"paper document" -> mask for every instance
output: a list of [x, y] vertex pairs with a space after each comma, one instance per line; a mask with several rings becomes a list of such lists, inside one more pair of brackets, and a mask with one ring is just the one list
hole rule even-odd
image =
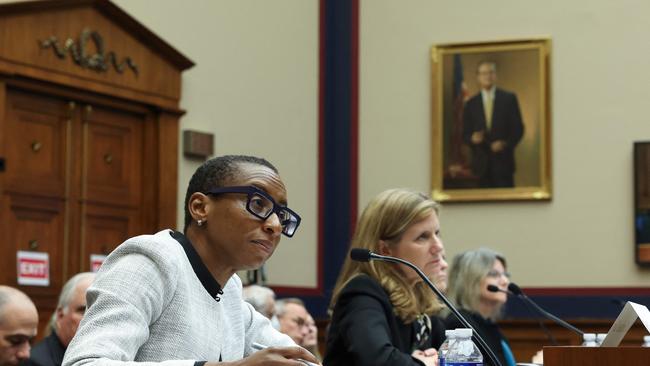
[[650, 312], [646, 306], [631, 302], [628, 301], [610, 329], [606, 337], [602, 342], [601, 347], [617, 347], [620, 343], [631, 327], [635, 322], [638, 317], [650, 334]]

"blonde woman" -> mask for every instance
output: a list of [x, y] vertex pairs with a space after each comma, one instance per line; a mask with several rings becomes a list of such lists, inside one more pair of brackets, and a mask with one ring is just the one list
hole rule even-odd
[[[367, 262], [356, 262], [347, 258], [335, 287], [330, 307], [333, 312], [323, 364], [327, 366], [353, 365], [360, 366], [382, 366], [438, 365], [436, 349], [444, 339], [444, 327], [437, 317], [430, 317], [441, 311], [441, 305], [415, 271], [399, 264], [375, 261]], [[438, 218], [438, 204], [423, 194], [405, 189], [392, 189], [380, 193], [365, 208], [357, 225], [351, 248], [363, 248], [379, 254], [398, 257], [413, 263], [427, 275], [433, 277], [439, 273], [444, 249], [440, 236], [440, 224]]]
[[[467, 251], [454, 257], [449, 274], [449, 282], [448, 295], [451, 301], [455, 303], [461, 313], [483, 338], [503, 366], [515, 366], [515, 361], [507, 340], [499, 330], [495, 321], [500, 317], [503, 307], [507, 300], [507, 294], [503, 292], [492, 292], [487, 289], [490, 284], [506, 291], [509, 283], [509, 274], [506, 270], [506, 261], [503, 256], [490, 249], [481, 248], [476, 250]], [[446, 321], [447, 328], [451, 329], [462, 326], [454, 316], [450, 315]], [[492, 365], [487, 357], [484, 358], [486, 366]]]

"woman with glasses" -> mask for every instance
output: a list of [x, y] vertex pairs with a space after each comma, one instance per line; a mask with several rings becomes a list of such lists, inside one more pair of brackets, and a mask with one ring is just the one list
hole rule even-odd
[[[503, 307], [507, 300], [507, 291], [510, 276], [506, 269], [506, 261], [503, 256], [492, 250], [485, 248], [467, 251], [454, 257], [449, 274], [449, 280], [448, 295], [450, 300], [455, 303], [462, 315], [477, 331], [499, 360], [503, 366], [515, 366], [515, 361], [507, 340], [500, 331], [495, 321], [500, 317]], [[448, 329], [465, 328], [452, 314], [446, 318], [446, 325]], [[496, 286], [500, 291], [493, 292], [487, 289], [491, 285]], [[491, 365], [489, 358], [484, 355], [484, 365]]]
[[[327, 366], [351, 365], [358, 366], [398, 366], [437, 365], [437, 349], [444, 339], [444, 325], [434, 316], [441, 309], [441, 305], [431, 291], [415, 271], [403, 265], [378, 261], [357, 262], [347, 258], [334, 290], [330, 308], [332, 315], [323, 364]], [[365, 208], [357, 224], [351, 247], [367, 249], [378, 254], [397, 257], [411, 262], [431, 278], [438, 274], [444, 252], [443, 244], [440, 238], [440, 224], [438, 218], [438, 204], [424, 194], [404, 189], [392, 189], [378, 194]]]
[[286, 188], [275, 167], [264, 159], [247, 156], [223, 156], [206, 161], [196, 171], [190, 180], [185, 199], [185, 223], [183, 232], [164, 230], [152, 235], [142, 235], [127, 240], [108, 256], [87, 292], [88, 308], [75, 337], [67, 349], [63, 364], [67, 366], [134, 365], [133, 361], [153, 365], [206, 366], [229, 365], [297, 365], [300, 359], [316, 362], [312, 354], [299, 347], [287, 336], [274, 329], [270, 321], [242, 299], [242, 284], [235, 272], [259, 268], [273, 253], [282, 236], [293, 237], [300, 223], [300, 217], [289, 208]]

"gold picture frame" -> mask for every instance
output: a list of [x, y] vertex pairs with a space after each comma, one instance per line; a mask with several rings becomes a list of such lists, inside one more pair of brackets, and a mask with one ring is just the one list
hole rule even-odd
[[550, 74], [551, 41], [548, 37], [489, 42], [433, 45], [431, 50], [432, 114], [432, 195], [435, 200], [445, 202], [527, 200], [548, 200], [552, 199], [551, 172], [551, 129]]

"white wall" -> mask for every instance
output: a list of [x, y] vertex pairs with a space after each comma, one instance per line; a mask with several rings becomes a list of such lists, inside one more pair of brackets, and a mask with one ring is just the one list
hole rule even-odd
[[[290, 206], [304, 218], [299, 231], [293, 239], [284, 239], [267, 265], [267, 272], [271, 284], [287, 286], [316, 287], [317, 173], [318, 79], [318, 2], [302, 0], [196, 0], [188, 1], [166, 0], [114, 0], [115, 3], [196, 63], [195, 67], [184, 73], [181, 107], [189, 112], [181, 119], [181, 130], [192, 129], [210, 132], [215, 135], [215, 154], [249, 154], [265, 157], [278, 168], [288, 189]], [[180, 152], [178, 204], [178, 226], [182, 229], [185, 190], [190, 177], [200, 163], [185, 159]]]
[[429, 50], [432, 44], [478, 41], [489, 41], [536, 36], [550, 36], [552, 40], [552, 132], [554, 197], [552, 202], [480, 203], [448, 204], [443, 207], [441, 220], [443, 236], [449, 257], [461, 251], [483, 245], [499, 250], [508, 258], [515, 281], [524, 286], [648, 286], [650, 271], [640, 269], [634, 264], [632, 141], [650, 140], [650, 126], [647, 109], [650, 80], [649, 63], [650, 1], [565, 1], [553, 0], [541, 2], [506, 0], [488, 3], [479, 1], [383, 0], [361, 0], [360, 49], [360, 209], [373, 196], [388, 187], [403, 186], [430, 192], [430, 91]]

